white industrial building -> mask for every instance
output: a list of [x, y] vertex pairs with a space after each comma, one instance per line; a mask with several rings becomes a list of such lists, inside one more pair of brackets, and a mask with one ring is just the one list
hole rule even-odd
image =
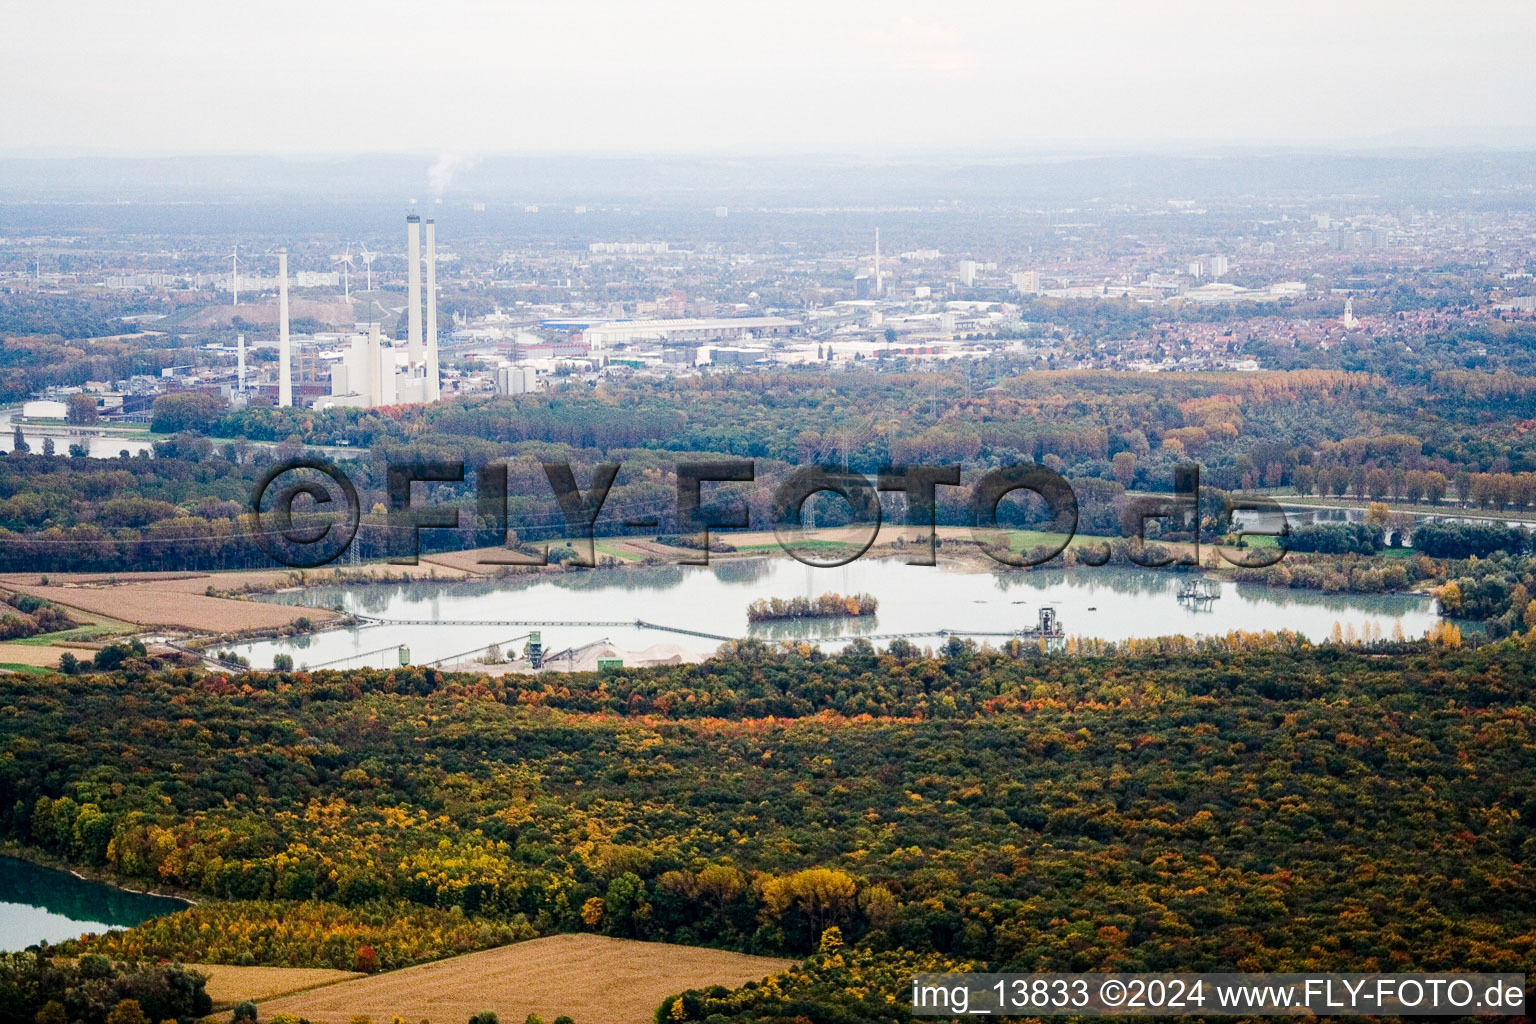
[[[434, 221], [428, 219], [425, 226], [425, 318], [422, 307], [422, 281], [421, 220], [417, 214], [407, 216], [407, 343], [405, 349], [384, 342], [377, 323], [360, 326], [359, 332], [348, 337], [331, 368], [331, 394], [316, 402], [318, 408], [337, 407], [371, 408], [399, 404], [433, 403], [441, 398], [436, 299], [436, 254]], [[283, 345], [282, 364], [286, 376], [287, 345], [286, 287], [280, 294]]]
[[582, 332], [583, 340], [594, 352], [620, 345], [638, 342], [653, 342], [677, 344], [738, 340], [792, 335], [803, 329], [800, 322], [782, 317], [764, 316], [709, 319], [651, 319], [615, 321], [590, 326]]
[[67, 404], [60, 400], [30, 400], [23, 404], [22, 416], [27, 419], [65, 419], [67, 414]]
[[497, 394], [506, 395], [528, 394], [541, 389], [541, 373], [536, 367], [526, 364], [503, 364], [496, 369], [495, 380], [495, 389]]

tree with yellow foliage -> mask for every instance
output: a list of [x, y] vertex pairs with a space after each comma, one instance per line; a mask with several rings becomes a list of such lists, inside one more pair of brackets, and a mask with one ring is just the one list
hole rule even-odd
[[840, 870], [825, 868], [811, 868], [786, 876], [768, 878], [760, 883], [763, 913], [767, 920], [776, 921], [792, 906], [797, 906], [811, 924], [813, 938], [819, 936], [827, 927], [844, 918], [855, 906], [857, 887], [853, 878]]
[[1462, 594], [1461, 589], [1455, 580], [1451, 580], [1437, 590], [1436, 595], [1441, 605], [1443, 613], [1453, 614], [1461, 610], [1462, 604]]
[[1431, 643], [1451, 649], [1459, 649], [1462, 645], [1462, 637], [1460, 629], [1453, 623], [1442, 620], [1434, 625], [1427, 633], [1427, 638]]
[[106, 1024], [152, 1024], [144, 1012], [139, 1001], [130, 998], [119, 1001], [116, 1005], [106, 1016]]

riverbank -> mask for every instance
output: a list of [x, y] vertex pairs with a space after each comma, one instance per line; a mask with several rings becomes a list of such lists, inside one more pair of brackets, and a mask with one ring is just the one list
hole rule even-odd
[[0, 856], [26, 862], [35, 866], [68, 874], [79, 880], [107, 886], [133, 895], [175, 900], [191, 906], [199, 905], [205, 899], [173, 886], [162, 886], [146, 890], [133, 888], [142, 882], [137, 879], [129, 879], [105, 868], [80, 867], [37, 848], [6, 840], [0, 842]]

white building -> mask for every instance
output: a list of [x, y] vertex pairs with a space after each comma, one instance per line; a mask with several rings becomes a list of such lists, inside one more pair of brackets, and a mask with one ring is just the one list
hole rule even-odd
[[352, 335], [341, 352], [340, 359], [332, 364], [330, 372], [331, 394], [317, 401], [316, 408], [343, 407], [372, 408], [396, 404], [401, 400], [399, 393], [399, 363], [397, 351], [393, 346], [384, 345], [377, 324], [371, 324], [366, 332]]
[[[321, 408], [338, 406], [368, 408], [401, 404], [423, 404], [440, 399], [440, 378], [436, 308], [436, 266], [435, 227], [431, 220], [426, 221], [425, 290], [422, 283], [421, 220], [416, 214], [407, 216], [407, 347], [385, 345], [376, 322], [345, 339], [345, 347], [336, 355], [331, 370], [331, 394], [315, 403]], [[425, 293], [425, 329], [423, 333], [423, 289]]]
[[24, 403], [22, 411], [23, 416], [28, 419], [65, 419], [67, 412], [67, 404], [61, 401], [49, 400], [35, 400]]
[[1194, 278], [1216, 280], [1228, 274], [1229, 266], [1227, 256], [1218, 254], [1202, 256], [1188, 265], [1188, 273]]
[[341, 283], [341, 274], [334, 272], [296, 271], [293, 276], [294, 287], [338, 287]]
[[671, 343], [708, 342], [791, 335], [799, 332], [802, 326], [798, 321], [773, 316], [706, 319], [656, 319], [616, 321], [591, 326], [582, 332], [583, 339], [592, 351], [635, 342]]
[[594, 254], [663, 254], [669, 252], [669, 243], [664, 241], [657, 242], [607, 242], [591, 243], [589, 247], [590, 252]]
[[541, 389], [541, 375], [535, 367], [525, 364], [503, 364], [496, 369], [495, 386], [497, 394], [506, 395], [528, 394]]
[[1030, 270], [1017, 272], [1012, 275], [1012, 282], [1015, 288], [1020, 294], [1029, 295], [1038, 294], [1040, 290], [1039, 275], [1037, 271]]

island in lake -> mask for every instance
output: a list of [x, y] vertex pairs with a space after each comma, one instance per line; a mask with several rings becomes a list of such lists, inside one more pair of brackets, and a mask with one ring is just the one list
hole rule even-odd
[[875, 615], [879, 603], [873, 595], [862, 593], [846, 596], [828, 591], [813, 600], [804, 597], [759, 599], [750, 603], [747, 608], [748, 621], [754, 623], [761, 622], [821, 618], [849, 618]]

